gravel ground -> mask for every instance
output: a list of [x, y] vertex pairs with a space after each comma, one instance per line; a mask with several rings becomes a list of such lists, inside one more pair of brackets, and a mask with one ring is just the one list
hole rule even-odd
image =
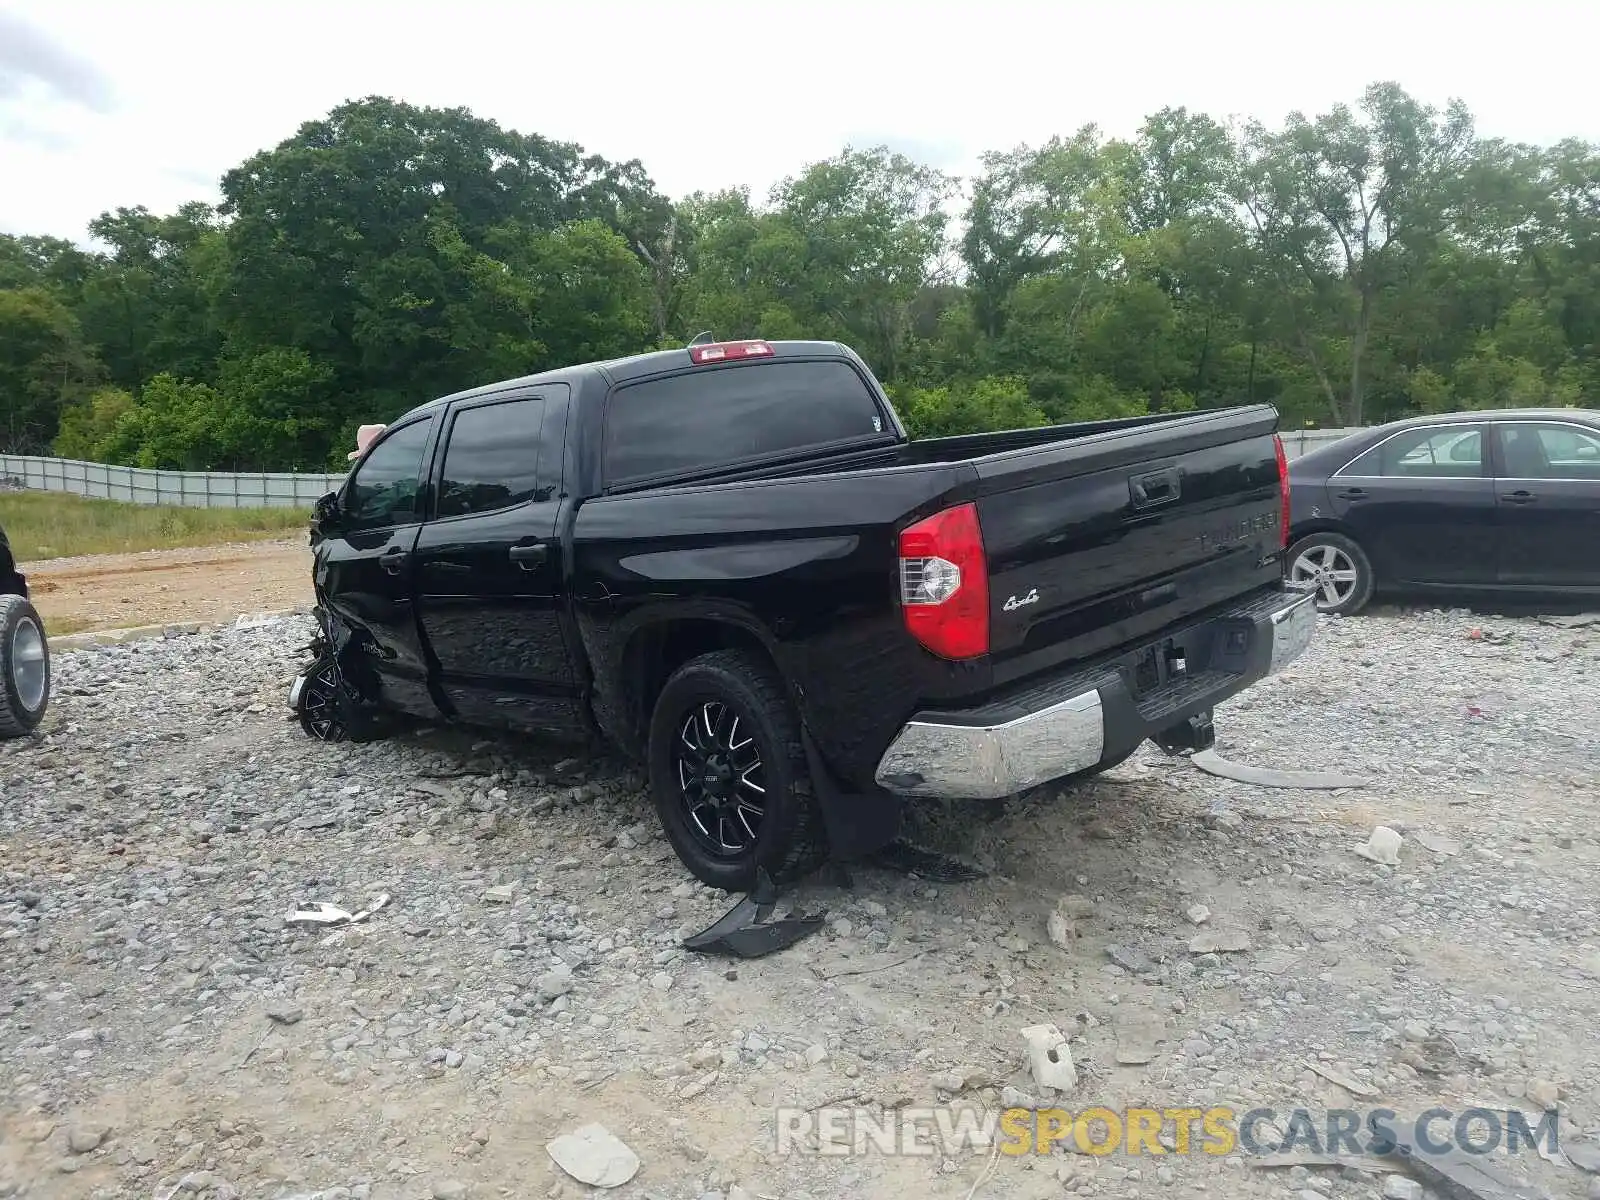
[[[1292, 1198], [1410, 1196], [1405, 1180], [1347, 1169], [1257, 1169], [1245, 1155], [992, 1156], [979, 1148], [929, 1156], [776, 1154], [774, 1109], [838, 1100], [867, 1107], [1045, 1101], [1027, 1069], [1020, 1029], [1049, 1021], [1069, 1036], [1080, 1080], [1061, 1106], [1345, 1108], [1560, 1108], [1562, 1142], [1579, 1160], [1600, 1123], [1595, 803], [1600, 799], [1600, 629], [1440, 612], [1388, 612], [1324, 623], [1305, 659], [1218, 712], [1219, 752], [1249, 765], [1357, 772], [1370, 783], [1336, 792], [1269, 789], [1221, 780], [1148, 748], [1106, 779], [926, 822], [927, 835], [987, 866], [988, 879], [946, 886], [875, 870], [804, 889], [796, 902], [829, 911], [826, 931], [780, 954], [750, 963], [686, 955], [676, 944], [730, 903], [689, 878], [660, 838], [637, 776], [609, 760], [577, 761], [527, 743], [432, 730], [366, 746], [312, 744], [286, 718], [281, 699], [311, 628], [298, 618], [60, 656], [44, 733], [0, 749], [0, 1196], [393, 1199], [589, 1195], [549, 1163], [549, 1139], [598, 1121], [637, 1152], [643, 1167], [615, 1196], [664, 1200], [1194, 1195]], [[1558, 1198], [1592, 1195], [1583, 1169], [1526, 1152], [1494, 1161]], [[384, 893], [389, 905], [344, 931], [286, 926], [295, 906], [322, 900], [357, 909]], [[1405, 835], [1398, 866], [1379, 866], [1355, 853], [1379, 822]]]

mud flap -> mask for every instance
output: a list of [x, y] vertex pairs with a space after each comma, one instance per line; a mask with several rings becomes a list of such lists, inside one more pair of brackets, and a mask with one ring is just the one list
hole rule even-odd
[[777, 889], [765, 869], [758, 869], [757, 880], [751, 891], [721, 918], [706, 929], [683, 940], [682, 945], [685, 949], [701, 953], [730, 955], [747, 959], [765, 956], [794, 944], [819, 930], [823, 923], [822, 915], [792, 916], [768, 922], [777, 900]]
[[808, 764], [813, 790], [820, 808], [830, 847], [830, 857], [839, 863], [867, 859], [899, 838], [904, 802], [887, 791], [876, 789], [869, 793], [846, 793], [840, 786], [822, 759], [808, 730], [802, 728], [802, 741]]

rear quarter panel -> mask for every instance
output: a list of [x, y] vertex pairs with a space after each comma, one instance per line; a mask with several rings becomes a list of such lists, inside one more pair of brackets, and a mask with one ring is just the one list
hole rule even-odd
[[[869, 781], [878, 755], [919, 698], [964, 695], [987, 686], [987, 665], [946, 663], [922, 651], [907, 635], [898, 612], [897, 531], [908, 518], [950, 502], [949, 493], [973, 477], [970, 468], [954, 466], [883, 470], [701, 487], [652, 490], [585, 501], [577, 511], [571, 539], [575, 615], [599, 692], [614, 693], [627, 684], [622, 671], [630, 640], [664, 622], [711, 620], [742, 628], [760, 640], [792, 687], [799, 710], [834, 768], [851, 781]], [[609, 706], [620, 698], [610, 693], [598, 699]]]

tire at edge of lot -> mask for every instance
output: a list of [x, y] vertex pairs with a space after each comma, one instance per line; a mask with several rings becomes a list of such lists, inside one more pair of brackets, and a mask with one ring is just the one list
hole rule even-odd
[[[0, 739], [13, 739], [30, 733], [38, 727], [48, 709], [52, 679], [49, 646], [42, 619], [29, 600], [20, 594], [0, 595], [0, 686]], [[12, 658], [15, 631], [25, 621], [32, 622], [39, 635], [43, 654], [44, 688], [38, 708], [31, 711], [25, 707], [17, 690]]]

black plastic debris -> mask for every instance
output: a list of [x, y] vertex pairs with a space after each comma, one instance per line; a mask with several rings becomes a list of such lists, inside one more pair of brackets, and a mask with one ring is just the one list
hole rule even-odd
[[777, 900], [777, 888], [765, 870], [758, 869], [757, 881], [751, 891], [716, 922], [704, 930], [685, 939], [681, 945], [686, 949], [701, 953], [730, 955], [746, 959], [761, 957], [792, 946], [820, 929], [824, 920], [821, 915], [791, 916], [769, 922]]

